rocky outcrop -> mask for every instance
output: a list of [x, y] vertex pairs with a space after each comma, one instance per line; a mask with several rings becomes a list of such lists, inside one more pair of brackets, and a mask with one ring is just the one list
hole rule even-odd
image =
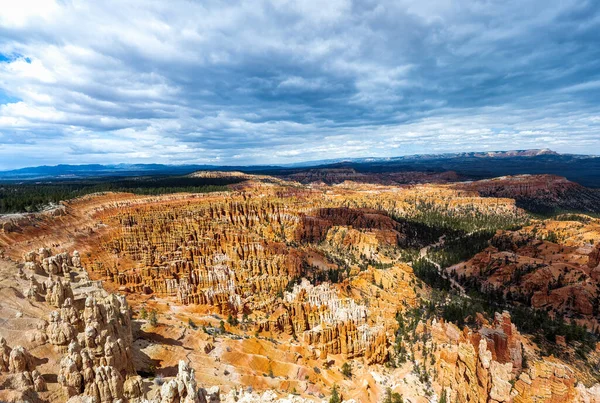
[[600, 194], [591, 189], [586, 188], [563, 177], [551, 175], [516, 175], [470, 182], [458, 183], [452, 186], [456, 188], [476, 191], [484, 197], [501, 197], [515, 199], [520, 206], [539, 213], [545, 213], [562, 210], [567, 211], [599, 212]]
[[[26, 254], [25, 258], [30, 264], [23, 269], [23, 277], [28, 278], [33, 294], [45, 294], [45, 298], [34, 298], [37, 304], [43, 304], [48, 308], [58, 308], [50, 313], [48, 322], [40, 321], [37, 328], [30, 333], [28, 339], [34, 345], [42, 345], [46, 343], [53, 345], [58, 354], [64, 354], [57, 365], [55, 374], [63, 390], [65, 400], [73, 397], [84, 396], [96, 402], [111, 402], [125, 398], [134, 401], [142, 396], [142, 387], [133, 367], [131, 313], [124, 297], [110, 294], [84, 279], [82, 283], [71, 283], [71, 276], [61, 277], [73, 270], [82, 270], [78, 253], [72, 257], [66, 253], [53, 256], [48, 248]], [[47, 388], [43, 375], [35, 368], [33, 357], [22, 347], [9, 348], [4, 339], [0, 339], [0, 373], [5, 371], [15, 375], [10, 380], [11, 390], [42, 392]], [[43, 273], [49, 277], [44, 281], [39, 281], [35, 262], [43, 261]], [[83, 295], [80, 289], [86, 289]]]
[[452, 266], [447, 270], [460, 282], [468, 282], [478, 284], [479, 288], [502, 295], [508, 300], [515, 300], [535, 308], [564, 316], [566, 318], [580, 318], [591, 331], [599, 325], [600, 271], [595, 269], [598, 246], [593, 244], [596, 237], [600, 234], [597, 220], [587, 216], [586, 222], [555, 220], [540, 221], [515, 231], [500, 231], [491, 239], [489, 247], [466, 262]]
[[76, 339], [77, 333], [77, 329], [70, 323], [62, 318], [59, 311], [53, 311], [50, 316], [48, 324], [45, 331], [49, 343], [58, 347], [67, 347], [72, 341]]
[[501, 314], [496, 312], [495, 318], [491, 326], [483, 326], [475, 336], [475, 341], [479, 336], [486, 344], [486, 349], [491, 353], [492, 359], [502, 364], [510, 363], [511, 371], [516, 374], [521, 371], [523, 358], [523, 346], [521, 340], [515, 336], [517, 332], [515, 325], [511, 323], [511, 318], [509, 313], [505, 311]]
[[459, 402], [513, 402], [518, 403], [543, 402], [591, 402], [600, 401], [599, 386], [588, 388], [582, 385], [578, 386], [574, 371], [567, 365], [553, 358], [539, 358], [528, 361], [528, 366], [523, 369], [523, 347], [520, 336], [515, 327], [510, 321], [510, 316], [505, 312], [496, 315], [493, 324], [484, 323], [478, 332], [472, 332], [466, 328], [461, 334], [452, 324], [436, 323], [432, 324], [432, 332], [436, 341], [447, 343], [439, 352], [440, 360], [437, 364], [439, 375], [439, 383], [447, 390], [451, 390], [450, 397]]
[[44, 273], [51, 275], [59, 275], [63, 276], [67, 275], [75, 268], [81, 268], [81, 260], [78, 252], [74, 251], [72, 257], [69, 253], [64, 252], [53, 255], [51, 249], [47, 248], [41, 248], [37, 251], [31, 251], [24, 254], [23, 259], [27, 268], [39, 274]]
[[50, 276], [48, 280], [45, 284], [46, 294], [45, 299], [48, 304], [57, 308], [62, 307], [65, 301], [70, 298], [73, 298], [73, 293], [71, 289], [70, 284], [67, 280], [56, 279]]
[[92, 397], [95, 401], [103, 403], [108, 403], [121, 398], [124, 396], [123, 383], [123, 378], [118, 370], [112, 366], [104, 365], [100, 365], [94, 368], [94, 377], [92, 381], [85, 384], [83, 395]]
[[[131, 346], [132, 340], [129, 308], [124, 298], [109, 294], [100, 294], [96, 296], [88, 296], [85, 301], [85, 306], [82, 312], [75, 316], [83, 318], [85, 329], [74, 338], [63, 337], [62, 342], [69, 341], [67, 354], [61, 359], [60, 368], [59, 383], [65, 388], [66, 395], [70, 397], [82, 393], [87, 396], [91, 396], [101, 402], [106, 402], [123, 397], [125, 380], [134, 374]], [[128, 382], [128, 394], [133, 394], [139, 389], [132, 380]], [[73, 325], [61, 319], [60, 326], [73, 330]], [[53, 315], [58, 316], [55, 311]]]
[[342, 354], [346, 359], [350, 359], [364, 356], [369, 363], [382, 363], [386, 361], [388, 344], [384, 329], [380, 326], [368, 326], [367, 321], [368, 309], [349, 298], [340, 298], [337, 291], [328, 282], [317, 286], [312, 285], [304, 278], [301, 283], [294, 286], [291, 292], [285, 292], [284, 301], [267, 320], [258, 323], [256, 328], [258, 332], [267, 332], [283, 333], [291, 335], [301, 335], [304, 342], [314, 348], [321, 358], [326, 358], [328, 354]]
[[0, 336], [0, 372], [8, 372], [9, 370], [10, 356], [11, 352], [11, 348], [9, 347], [5, 338]]
[[319, 183], [330, 185], [337, 184], [342, 184], [348, 181], [362, 183], [394, 185], [412, 184], [419, 183], [445, 183], [455, 181], [459, 179], [458, 175], [452, 171], [448, 171], [439, 173], [414, 171], [406, 172], [363, 173], [350, 168], [316, 168], [312, 169], [307, 169], [283, 176], [285, 179], [296, 181], [304, 184]]
[[31, 356], [24, 347], [18, 346], [13, 348], [9, 356], [9, 372], [13, 373], [30, 372], [34, 370], [33, 358]]
[[522, 373], [516, 381], [514, 387], [515, 394], [514, 403], [522, 403], [534, 401], [561, 402], [577, 401], [582, 397], [581, 392], [587, 392], [586, 388], [582, 390], [575, 387], [577, 382], [573, 370], [564, 364], [553, 362], [549, 360], [535, 361], [527, 371]]
[[178, 372], [176, 378], [169, 380], [163, 384], [160, 390], [160, 403], [199, 403], [200, 401], [198, 389], [195, 378], [194, 370], [184, 361], [179, 361], [178, 368]]
[[440, 383], [444, 386], [450, 387], [459, 402], [466, 402], [470, 401], [483, 402], [491, 401], [498, 402], [506, 402], [511, 401], [512, 383], [522, 367], [522, 344], [511, 321], [509, 313], [496, 314], [495, 321], [491, 324], [484, 324], [477, 333], [467, 329], [461, 334], [452, 330], [453, 325], [440, 323], [434, 325], [433, 333], [443, 340], [449, 338], [457, 343], [451, 348], [440, 351], [440, 361], [437, 367], [441, 375]]
[[381, 236], [392, 245], [396, 245], [404, 237], [401, 231], [401, 225], [393, 220], [386, 214], [380, 210], [368, 209], [332, 208], [323, 208], [312, 211], [309, 215], [304, 213], [301, 217], [301, 223], [297, 227], [295, 235], [295, 240], [299, 241], [318, 242], [324, 240], [330, 228], [337, 226], [349, 227], [359, 229], [367, 229], [370, 231], [382, 231], [385, 235]]
[[594, 247], [594, 248], [588, 255], [588, 262], [587, 264], [588, 268], [592, 269], [596, 268], [600, 266], [600, 243]]
[[[23, 255], [24, 264], [23, 268], [29, 273], [29, 286], [25, 291], [26, 296], [33, 301], [39, 301], [44, 300], [49, 304], [58, 308], [62, 307], [66, 300], [73, 300], [73, 294], [68, 276], [74, 269], [81, 269], [81, 260], [79, 254], [75, 251], [73, 257], [69, 254], [65, 252], [53, 255], [51, 249], [47, 248], [41, 248], [37, 251], [32, 251], [28, 252]], [[37, 274], [48, 275], [47, 279], [40, 283], [35, 276]], [[22, 277], [25, 275], [22, 269]]]
[[[176, 297], [180, 303], [210, 305], [224, 315], [243, 311], [243, 296], [251, 294], [266, 300], [279, 290], [283, 290], [289, 282], [301, 274], [301, 259], [278, 241], [285, 239], [297, 222], [297, 217], [285, 211], [282, 205], [268, 202], [261, 203], [235, 201], [230, 203], [207, 205], [196, 205], [190, 210], [138, 210], [125, 213], [117, 218], [121, 225], [121, 231], [116, 238], [108, 242], [106, 247], [113, 252], [122, 254], [143, 263], [141, 268], [121, 271], [103, 268], [99, 271], [121, 286], [124, 291], [144, 293]], [[147, 247], [139, 243], [140, 239], [153, 239], [152, 244]], [[266, 236], [261, 238], [255, 231], [262, 231]]]
[[5, 387], [27, 394], [34, 392], [42, 392], [47, 390], [46, 383], [44, 379], [36, 368], [34, 361], [34, 357], [22, 346], [17, 346], [10, 348], [4, 338], [0, 336], [0, 374], [10, 374], [5, 383]]

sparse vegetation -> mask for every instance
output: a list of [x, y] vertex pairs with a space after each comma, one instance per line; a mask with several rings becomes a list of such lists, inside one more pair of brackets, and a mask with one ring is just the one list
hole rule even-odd
[[149, 321], [150, 325], [154, 327], [158, 325], [158, 314], [156, 309], [152, 309], [149, 314]]
[[440, 398], [439, 403], [447, 403], [448, 399], [447, 398], [447, 394], [445, 389], [443, 390], [442, 390]]
[[227, 319], [227, 323], [231, 326], [238, 326], [239, 322], [237, 316], [232, 316], [234, 315], [229, 314]]
[[392, 391], [392, 389], [388, 387], [386, 390], [386, 393], [384, 399], [382, 403], [404, 403], [403, 396], [400, 394]]
[[347, 378], [351, 378], [352, 376], [352, 369], [349, 363], [347, 362], [346, 362], [342, 365], [341, 369], [341, 373]]
[[335, 383], [332, 388], [331, 395], [330, 400], [329, 398], [329, 403], [341, 403], [342, 401], [342, 399], [338, 389], [338, 387]]

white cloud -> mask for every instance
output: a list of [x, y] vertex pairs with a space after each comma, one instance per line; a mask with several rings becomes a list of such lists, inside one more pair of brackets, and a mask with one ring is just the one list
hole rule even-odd
[[59, 8], [57, 2], [50, 0], [21, 0], [17, 1], [7, 0], [0, 0], [0, 25], [11, 27], [24, 27], [32, 23], [37, 23], [47, 21], [56, 18]]
[[597, 2], [532, 0], [499, 2], [387, 0], [284, 1], [232, 2], [225, 4], [216, 0], [155, 2], [138, 0], [93, 2], [84, 0], [0, 2], [0, 169], [45, 163], [130, 162], [164, 162], [277, 163], [321, 158], [472, 149], [554, 147], [560, 151], [581, 152], [600, 150], [598, 77], [600, 54], [595, 35], [600, 27], [600, 7]]

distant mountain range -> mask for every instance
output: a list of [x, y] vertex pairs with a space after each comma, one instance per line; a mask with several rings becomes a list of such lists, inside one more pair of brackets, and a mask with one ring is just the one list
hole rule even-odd
[[384, 158], [356, 158], [323, 160], [289, 164], [275, 165], [236, 166], [200, 165], [126, 164], [118, 164], [104, 165], [100, 164], [43, 166], [25, 168], [0, 172], [0, 180], [9, 181], [46, 181], [133, 176], [174, 175], [184, 175], [201, 170], [238, 171], [249, 173], [258, 172], [275, 175], [286, 175], [301, 172], [307, 169], [351, 168], [359, 172], [392, 172], [413, 171], [436, 172], [454, 171], [465, 178], [480, 179], [507, 175], [530, 174], [552, 174], [566, 177], [585, 186], [600, 187], [600, 157], [589, 155], [560, 154], [548, 149], [524, 150], [415, 155]]
[[377, 163], [403, 161], [420, 160], [427, 160], [425, 161], [458, 158], [498, 158], [521, 157], [531, 157], [545, 155], [560, 155], [556, 152], [546, 148], [542, 149], [517, 150], [503, 151], [475, 152], [446, 153], [440, 154], [419, 154], [395, 157], [372, 157], [354, 158], [332, 159], [304, 162], [285, 165], [287, 167], [304, 167], [345, 163]]

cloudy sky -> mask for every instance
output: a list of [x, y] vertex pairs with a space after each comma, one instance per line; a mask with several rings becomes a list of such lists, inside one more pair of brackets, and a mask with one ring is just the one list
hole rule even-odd
[[136, 162], [238, 164], [277, 163], [329, 158], [548, 147], [563, 152], [600, 154], [600, 2], [596, 0], [298, 0], [249, 1], [63, 0], [0, 0], [0, 169], [46, 164]]

